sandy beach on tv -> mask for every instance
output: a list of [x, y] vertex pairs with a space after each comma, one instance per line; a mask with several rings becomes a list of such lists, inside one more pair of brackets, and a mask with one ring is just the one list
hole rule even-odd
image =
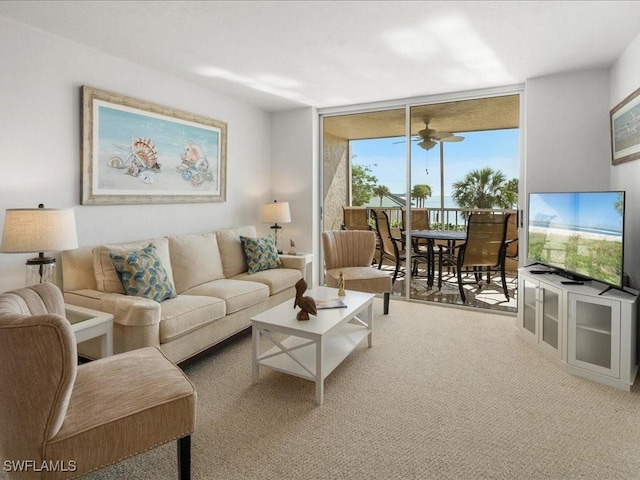
[[583, 239], [588, 240], [596, 240], [611, 241], [619, 243], [622, 241], [621, 235], [612, 235], [600, 234], [593, 232], [589, 232], [556, 228], [530, 226], [529, 231], [533, 233], [562, 236], [568, 237], [573, 236], [579, 236]]

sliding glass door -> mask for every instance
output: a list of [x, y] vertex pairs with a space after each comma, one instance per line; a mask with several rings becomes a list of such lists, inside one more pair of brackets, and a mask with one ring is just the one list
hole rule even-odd
[[[434, 263], [436, 259], [426, 256], [426, 241], [414, 238], [413, 232], [429, 229], [465, 231], [468, 214], [474, 210], [517, 210], [517, 187], [519, 179], [519, 140], [520, 96], [518, 92], [481, 98], [429, 103], [425, 101], [400, 105], [396, 108], [321, 115], [322, 135], [323, 230], [346, 228], [375, 228], [369, 216], [371, 209], [381, 209], [386, 213], [390, 223], [392, 236], [398, 239], [399, 247], [404, 243], [408, 260], [402, 264], [404, 274], [394, 283], [394, 295], [412, 299], [448, 303], [459, 303], [455, 276], [432, 281], [440, 273]], [[392, 262], [383, 259], [381, 269], [393, 270]], [[468, 297], [475, 298], [472, 291]]]

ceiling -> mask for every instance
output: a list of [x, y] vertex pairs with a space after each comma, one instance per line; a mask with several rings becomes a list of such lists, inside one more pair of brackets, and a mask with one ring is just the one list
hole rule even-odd
[[[515, 128], [519, 128], [519, 95], [506, 95], [494, 97], [416, 106], [410, 108], [411, 124], [411, 134], [415, 135], [427, 125], [431, 129], [453, 133]], [[405, 108], [326, 117], [323, 124], [324, 133], [350, 140], [405, 136]]]
[[640, 2], [630, 1], [484, 1], [77, 1], [1, 1], [0, 15], [215, 92], [225, 94], [270, 112], [308, 106], [326, 108], [519, 84], [527, 79], [566, 71], [609, 67], [640, 32]]

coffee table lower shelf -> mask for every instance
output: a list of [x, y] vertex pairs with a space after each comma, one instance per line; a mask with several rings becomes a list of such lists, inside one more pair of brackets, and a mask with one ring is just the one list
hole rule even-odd
[[322, 343], [323, 347], [319, 354], [320, 342], [293, 336], [288, 337], [280, 343], [287, 351], [283, 350], [276, 345], [260, 356], [258, 360], [259, 365], [268, 367], [278, 371], [314, 381], [317, 379], [316, 373], [317, 369], [316, 358], [321, 358], [321, 380], [323, 380], [359, 345], [361, 341], [369, 335], [370, 330], [362, 326], [344, 323], [332, 337], [324, 338]]

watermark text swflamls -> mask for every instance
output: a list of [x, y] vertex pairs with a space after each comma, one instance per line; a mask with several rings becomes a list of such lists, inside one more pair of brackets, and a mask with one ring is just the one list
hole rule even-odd
[[31, 460], [5, 460], [3, 463], [3, 468], [5, 472], [41, 472], [45, 471], [54, 472], [75, 472], [77, 468], [77, 464], [75, 460], [45, 460], [41, 461]]

